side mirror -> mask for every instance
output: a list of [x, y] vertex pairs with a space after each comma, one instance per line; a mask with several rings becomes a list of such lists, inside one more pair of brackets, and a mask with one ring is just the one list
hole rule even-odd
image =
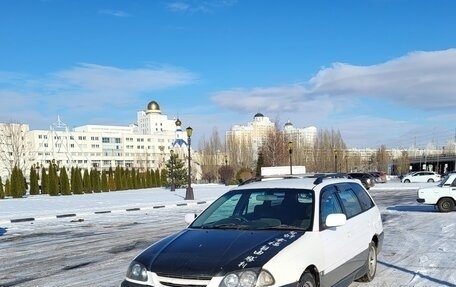
[[325, 223], [327, 227], [336, 227], [341, 226], [345, 224], [347, 219], [346, 220], [346, 215], [341, 213], [336, 213], [334, 214], [329, 214], [326, 219], [326, 221]]
[[187, 224], [191, 224], [197, 216], [197, 214], [193, 213], [189, 213], [185, 215], [185, 221]]

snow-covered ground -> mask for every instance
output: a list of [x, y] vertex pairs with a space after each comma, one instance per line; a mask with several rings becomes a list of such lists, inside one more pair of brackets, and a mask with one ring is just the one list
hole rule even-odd
[[[179, 189], [174, 192], [161, 188], [81, 195], [53, 197], [47, 196], [32, 196], [22, 199], [10, 199], [0, 200], [0, 286], [36, 287], [81, 286], [104, 287], [119, 286], [128, 265], [135, 255], [152, 243], [166, 235], [185, 227], [183, 219], [185, 213], [201, 211], [213, 200], [232, 187], [220, 185], [194, 185], [195, 200], [185, 201], [185, 189]], [[379, 258], [378, 272], [374, 281], [369, 283], [352, 283], [352, 287], [417, 286], [421, 287], [442, 286], [456, 286], [456, 212], [443, 214], [436, 211], [433, 207], [419, 204], [415, 201], [417, 187], [431, 184], [403, 184], [397, 181], [391, 181], [385, 184], [378, 184], [370, 190], [382, 213], [385, 232], [385, 242]]]

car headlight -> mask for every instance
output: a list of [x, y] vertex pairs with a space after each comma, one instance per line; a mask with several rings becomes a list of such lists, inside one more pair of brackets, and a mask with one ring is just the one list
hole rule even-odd
[[274, 279], [272, 275], [268, 271], [264, 270], [252, 269], [244, 269], [246, 270], [241, 270], [233, 272], [226, 274], [221, 283], [220, 282], [220, 287], [252, 287], [269, 286], [274, 284]]
[[134, 280], [145, 282], [148, 280], [147, 270], [145, 266], [143, 264], [133, 261], [130, 265], [127, 272], [127, 278]]

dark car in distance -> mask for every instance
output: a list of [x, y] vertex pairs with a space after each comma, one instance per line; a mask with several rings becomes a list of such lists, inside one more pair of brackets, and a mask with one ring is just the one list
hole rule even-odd
[[375, 179], [372, 174], [368, 173], [359, 172], [355, 172], [353, 173], [348, 173], [349, 177], [351, 178], [360, 180], [364, 187], [368, 190], [372, 187], [375, 186]]

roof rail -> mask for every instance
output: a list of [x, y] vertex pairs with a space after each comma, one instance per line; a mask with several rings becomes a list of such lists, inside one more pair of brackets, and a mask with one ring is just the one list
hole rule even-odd
[[324, 179], [329, 178], [351, 178], [345, 173], [329, 173], [325, 174], [316, 174], [313, 176], [317, 178], [316, 179], [314, 182], [315, 185], [322, 183]]
[[283, 175], [276, 175], [260, 176], [254, 177], [246, 180], [240, 183], [238, 186], [243, 186], [241, 185], [249, 184], [255, 182], [271, 179], [292, 179], [296, 178], [303, 177], [302, 175], [295, 175], [285, 174]]
[[261, 176], [256, 176], [258, 177], [253, 177], [242, 182], [237, 186], [240, 186], [254, 182], [256, 182], [261, 181], [263, 177]]

